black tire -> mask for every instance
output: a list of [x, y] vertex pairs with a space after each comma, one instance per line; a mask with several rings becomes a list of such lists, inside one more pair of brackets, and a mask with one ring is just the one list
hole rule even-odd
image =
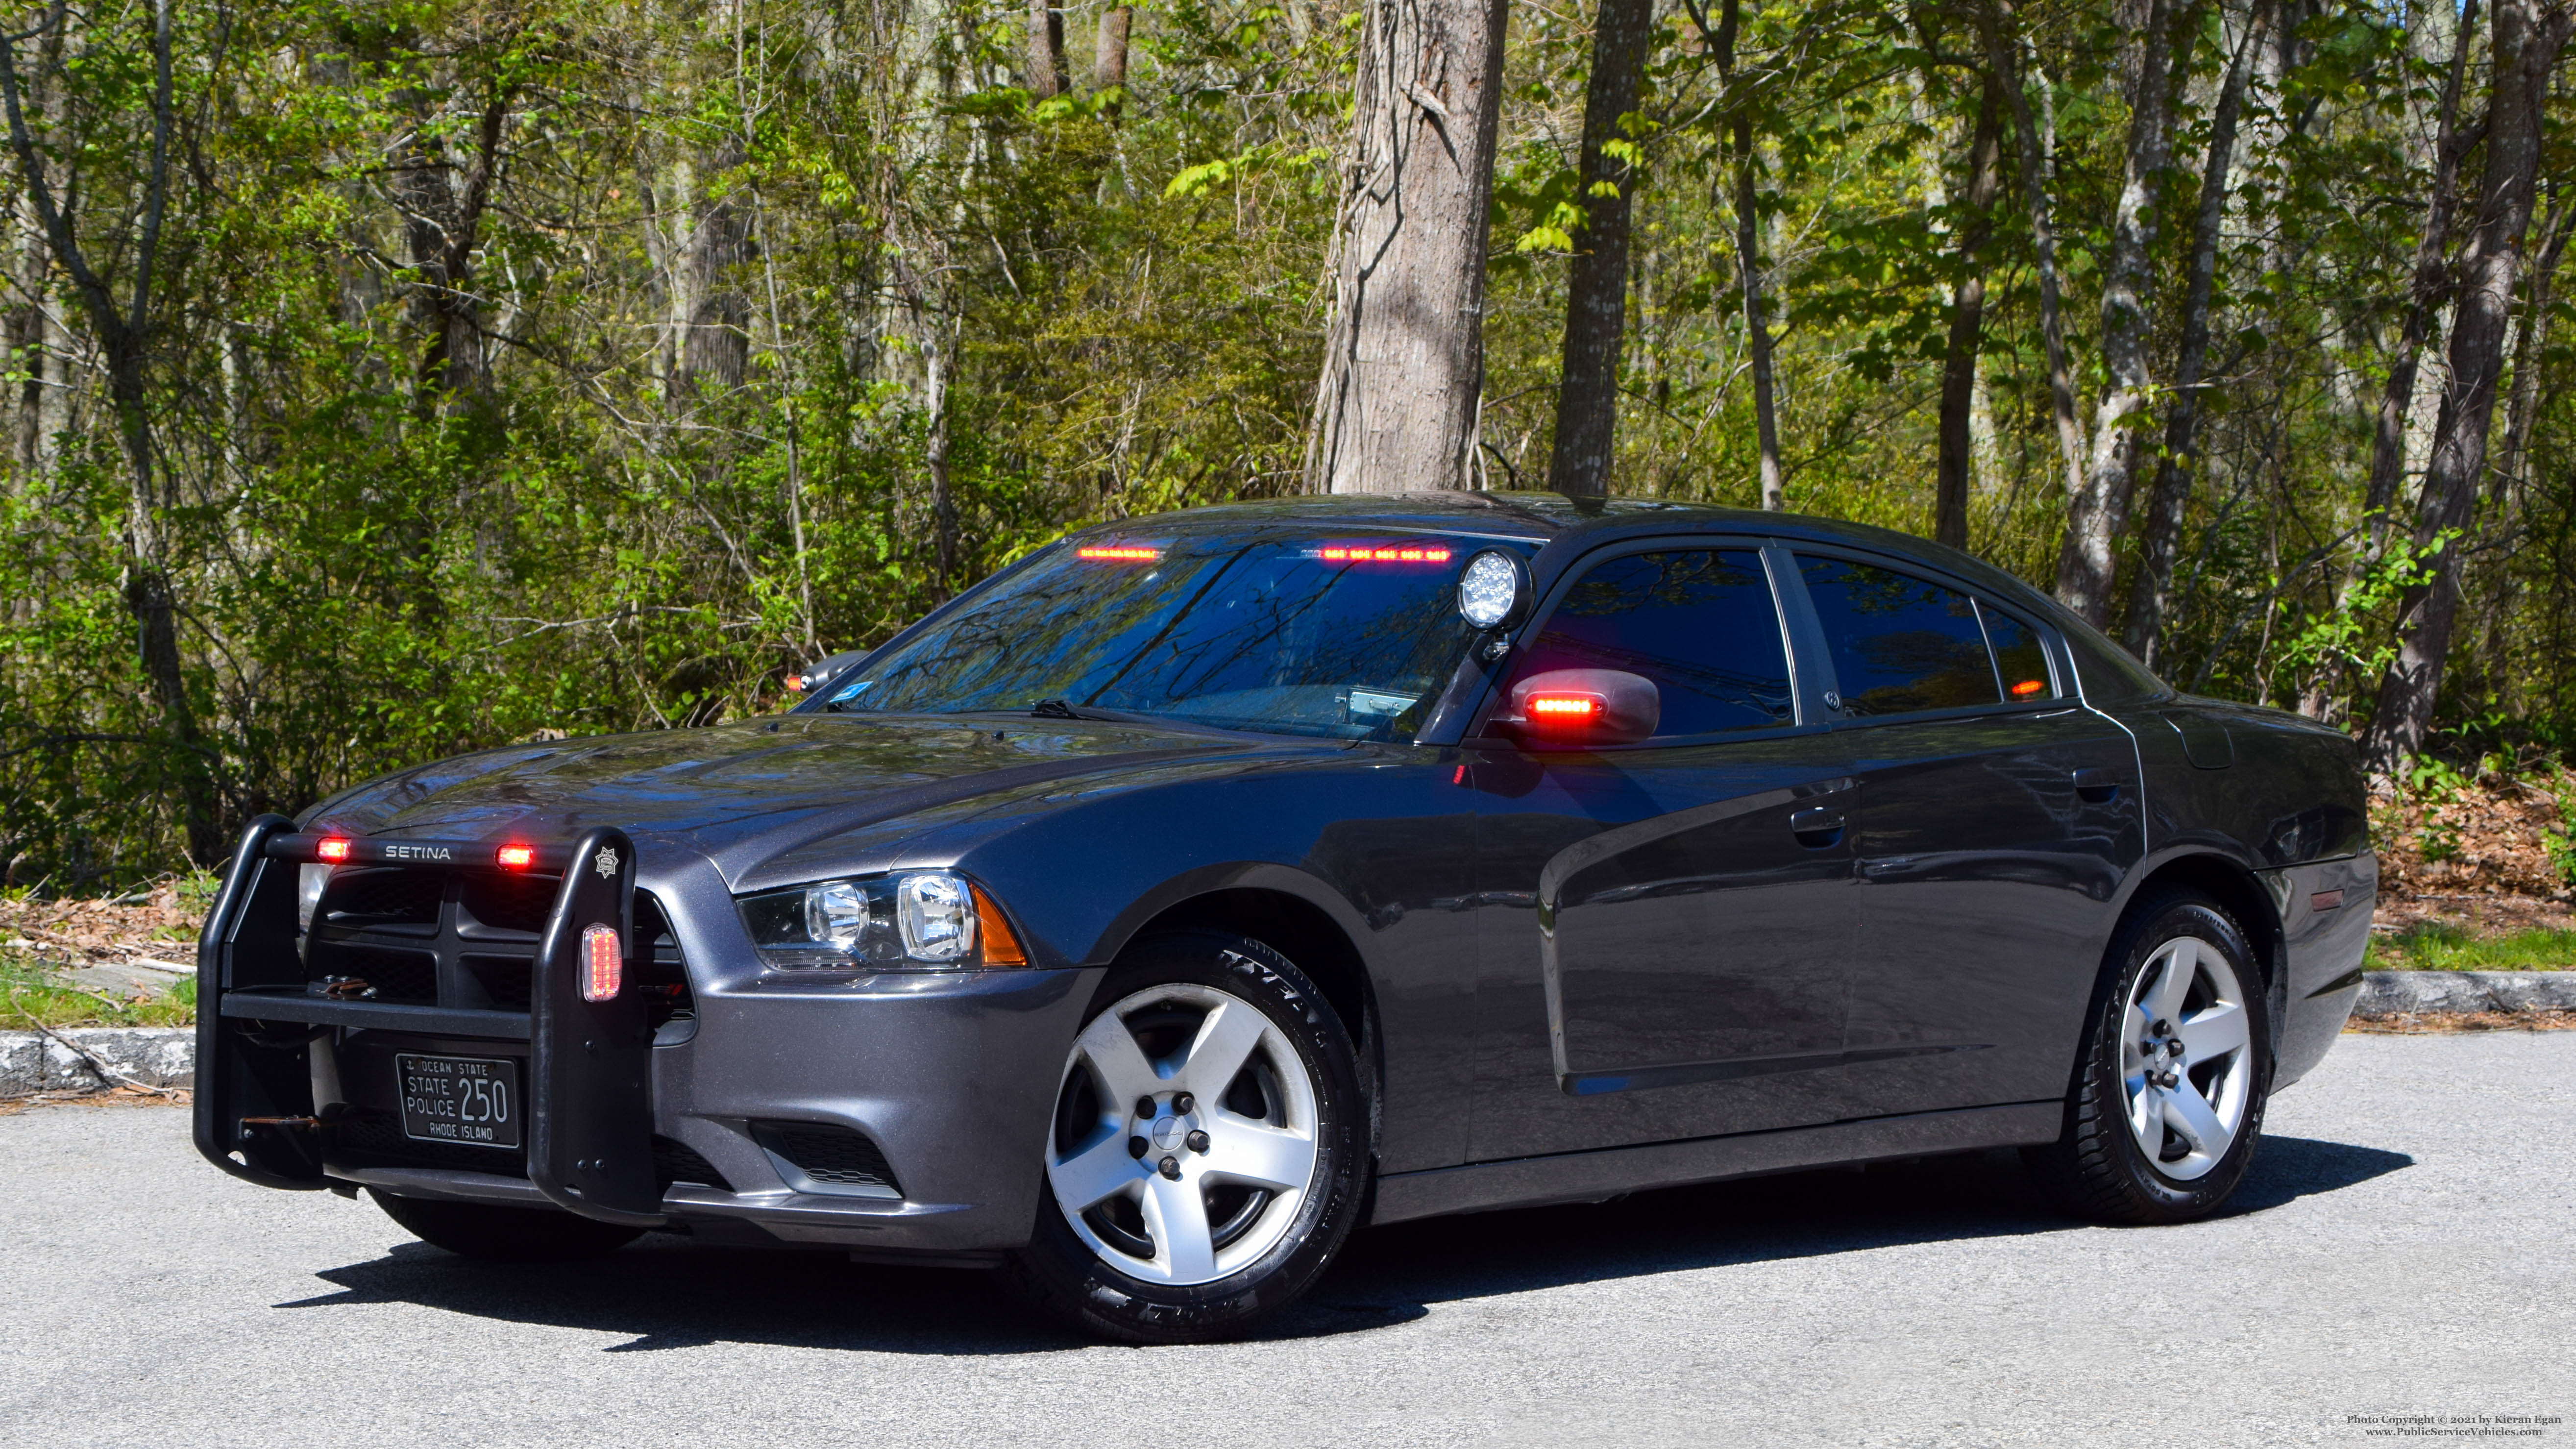
[[[1296, 1203], [1282, 1234], [1253, 1261], [1212, 1281], [1181, 1285], [1151, 1281], [1122, 1270], [1078, 1234], [1040, 1165], [1039, 1206], [1031, 1242], [1008, 1258], [1004, 1273], [1036, 1309], [1085, 1335], [1132, 1343], [1200, 1342], [1231, 1337], [1302, 1295], [1329, 1266], [1359, 1216], [1368, 1184], [1366, 1150], [1368, 1111], [1349, 1031], [1315, 985], [1279, 952], [1256, 940], [1218, 931], [1194, 930], [1159, 935], [1132, 946], [1104, 981], [1085, 1016], [1085, 1028], [1138, 993], [1175, 985], [1213, 988], [1257, 1008], [1291, 1046], [1312, 1088], [1316, 1153], [1310, 1185]], [[1068, 1063], [1048, 1146], [1054, 1150], [1081, 1087]]]
[[[2247, 1172], [2259, 1137], [2272, 1074], [2268, 989], [2257, 959], [2237, 921], [2217, 901], [2196, 892], [2171, 890], [2137, 903], [2115, 939], [2095, 998], [2068, 1103], [2066, 1132], [2059, 1142], [2026, 1154], [2035, 1169], [2066, 1205], [2080, 1215], [2111, 1223], [2144, 1225], [2200, 1220], [2218, 1211]], [[2239, 985], [2246, 1041], [2240, 1059], [2213, 1071], [2243, 1071], [2241, 1117], [2225, 1150], [2187, 1176], [2167, 1170], [2167, 1160], [2187, 1157], [2191, 1146], [2170, 1128], [2161, 1128], [2167, 1144], [2152, 1156], [2127, 1118], [2130, 1100], [2123, 1055], [2132, 993], [2169, 944], [2186, 937], [2216, 947]]]
[[484, 1261], [523, 1263], [572, 1261], [600, 1256], [618, 1249], [640, 1235], [640, 1230], [595, 1221], [557, 1210], [455, 1202], [402, 1196], [371, 1187], [368, 1194], [396, 1223], [421, 1240], [455, 1254]]

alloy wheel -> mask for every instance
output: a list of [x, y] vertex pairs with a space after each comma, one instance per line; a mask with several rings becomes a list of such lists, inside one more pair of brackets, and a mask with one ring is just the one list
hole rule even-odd
[[1256, 1262], [1291, 1229], [1319, 1161], [1316, 1088], [1303, 1061], [1280, 1029], [1254, 1005], [1221, 989], [1175, 982], [1139, 990], [1099, 1014], [1077, 1039], [1067, 1061], [1046, 1165], [1050, 1187], [1072, 1230], [1108, 1265], [1136, 1279], [1178, 1287], [1214, 1281]]
[[2165, 941], [2137, 975], [2129, 994], [2120, 1053], [2124, 1106], [2130, 1132], [2149, 1163], [2167, 1178], [2188, 1181], [2207, 1175], [2223, 1158], [2241, 1130], [2252, 1095], [2252, 1060], [2242, 982], [2225, 952], [2210, 942], [2187, 934]]

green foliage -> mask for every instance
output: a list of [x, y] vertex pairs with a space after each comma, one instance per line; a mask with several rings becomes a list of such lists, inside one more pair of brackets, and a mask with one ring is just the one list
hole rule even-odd
[[[1025, 6], [448, 0], [277, 0], [257, 8], [176, 7], [176, 141], [145, 378], [157, 469], [141, 521], [175, 593], [193, 748], [179, 738], [136, 652], [133, 476], [67, 270], [15, 219], [0, 227], [0, 342], [14, 387], [0, 398], [0, 861], [15, 886], [93, 890], [161, 876], [182, 862], [181, 783], [203, 761], [227, 832], [261, 810], [296, 810], [378, 772], [508, 741], [684, 725], [781, 707], [793, 665], [885, 636], [996, 567], [1083, 523], [1298, 489], [1323, 333], [1360, 13], [1353, 1], [1173, 0], [1137, 7], [1127, 84], [1034, 101], [1020, 76]], [[1975, 551], [2040, 584], [2053, 578], [2063, 511], [2026, 216], [2012, 185], [1984, 219], [1967, 208], [1964, 152], [1981, 94], [1967, 12], [1828, 0], [1746, 7], [1731, 81], [1688, 6], [1665, 14], [1626, 138], [1636, 229], [1615, 490], [1751, 505], [1755, 455], [1732, 195], [1735, 127], [1750, 128], [1791, 508], [1928, 533], [1942, 350], [1966, 279], [1987, 283], [1970, 534]], [[2313, 7], [2249, 104], [2214, 292], [2212, 375], [2160, 666], [2179, 683], [2358, 719], [2423, 553], [2359, 557], [2373, 408], [2403, 300], [2429, 164], [2421, 135], [2447, 49], [2428, 12]], [[1574, 188], [1591, 17], [1581, 8], [1512, 7], [1484, 325], [1483, 482], [1541, 487], [1550, 454], [1568, 253], [1586, 246]], [[2576, 427], [2563, 398], [2576, 322], [2562, 300], [2540, 353], [2528, 467], [2451, 547], [2467, 565], [2462, 651], [2442, 721], [2473, 754], [2576, 736]], [[87, 252], [127, 286], [150, 172], [151, 31], [122, 13], [73, 9], [64, 43], [20, 42], [21, 71], [52, 77], [33, 124]], [[2025, 9], [2085, 407], [2107, 229], [2124, 179], [2123, 11], [2071, 0]], [[2192, 54], [2175, 173], [2197, 168], [2211, 87], [2243, 12], [2218, 6]], [[2157, 295], [2179, 295], [2189, 183], [2166, 187]], [[2576, 174], [2556, 112], [2545, 176]], [[1087, 56], [1095, 12], [1074, 8], [1068, 50]]]
[[2576, 930], [2538, 929], [2482, 937], [2456, 924], [2437, 920], [2420, 922], [2402, 932], [2372, 937], [2366, 967], [2373, 970], [2509, 971], [2576, 970]]

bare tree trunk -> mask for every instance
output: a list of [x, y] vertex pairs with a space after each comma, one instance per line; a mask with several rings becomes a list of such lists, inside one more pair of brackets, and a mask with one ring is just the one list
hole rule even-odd
[[1095, 93], [1124, 88], [1127, 82], [1132, 7], [1119, 5], [1104, 11], [1098, 24], [1095, 38], [1092, 86]]
[[2218, 246], [2242, 102], [2271, 17], [2271, 0], [2255, 0], [2212, 112], [2210, 137], [2204, 163], [2183, 306], [2183, 323], [2163, 453], [2152, 492], [2124, 630], [2126, 646], [2152, 669], [2159, 661], [2162, 623], [2184, 516], [2197, 463], [2196, 432], [2210, 333], [2210, 313]]
[[[168, 205], [174, 125], [171, 24], [168, 0], [154, 0], [154, 71], [151, 153], [138, 215], [132, 221], [127, 301], [120, 304], [108, 281], [95, 271], [78, 239], [72, 210], [80, 196], [77, 169], [68, 173], [60, 203], [48, 178], [47, 162], [25, 120], [26, 85], [17, 67], [16, 38], [0, 36], [0, 103], [5, 105], [11, 147], [52, 256], [66, 271], [96, 333], [129, 477], [124, 598], [137, 626], [137, 654], [164, 726], [172, 736], [188, 853], [201, 866], [216, 863], [224, 853], [212, 775], [190, 702], [177, 641], [176, 599], [160, 533], [161, 512], [167, 506], [151, 428], [148, 359], [161, 229]], [[56, 8], [41, 29], [59, 27], [66, 12]]]
[[1734, 93], [1736, 52], [1741, 26], [1740, 0], [1725, 0], [1720, 21], [1711, 39], [1716, 66], [1735, 118], [1728, 129], [1734, 157], [1730, 172], [1741, 299], [1745, 321], [1755, 417], [1761, 507], [1775, 511], [1785, 508], [1785, 479], [1779, 458], [1774, 387], [1773, 346], [1763, 304], [1757, 164], [1748, 98]]
[[2018, 21], [2011, 0], [1984, 0], [1979, 14], [1990, 66], [2002, 86], [2015, 121], [2021, 187], [2033, 239], [2040, 298], [2041, 334], [2067, 495], [2071, 502], [2084, 491], [2086, 443], [2077, 408], [2062, 320], [2062, 286], [2053, 233], [2052, 208], [2044, 176], [2045, 153], [2020, 76]]
[[1029, 0], [1027, 47], [1028, 90], [1035, 99], [1044, 100], [1060, 95], [1066, 88], [1067, 66], [1063, 12], [1045, 0]]
[[1333, 245], [1336, 288], [1306, 466], [1309, 489], [1326, 492], [1395, 492], [1468, 486], [1483, 372], [1481, 327], [1506, 8], [1500, 0], [1368, 0], [1355, 97], [1354, 129]]
[[429, 337], [419, 369], [421, 409], [450, 406], [479, 392], [489, 374], [473, 274], [481, 225], [501, 163], [501, 145], [517, 87], [511, 83], [493, 85], [476, 120], [475, 148], [459, 168], [424, 133], [435, 116], [425, 107], [415, 113], [415, 135], [394, 180], [393, 195], [402, 212], [414, 275], [411, 310]]
[[2540, 387], [2555, 298], [2554, 279], [2570, 235], [2571, 209], [2563, 199], [2552, 208], [2543, 226], [2539, 257], [2529, 271], [2523, 324], [2512, 364], [2514, 388], [2508, 414], [2503, 452], [2491, 483], [2497, 500], [2510, 515], [2518, 514], [2527, 489], [2530, 436], [2540, 408]]
[[[2186, 72], [2198, 5], [2149, 0], [2142, 32], [2123, 187], [2116, 207], [2101, 302], [2101, 352], [2107, 383], [2097, 403], [2084, 486], [2070, 499], [2055, 585], [2058, 599], [2097, 627], [2108, 627], [2116, 569], [2115, 547], [2133, 494], [2139, 434], [2133, 422], [2150, 407], [2153, 390], [2148, 302], [2162, 181], [2171, 153], [2174, 70]], [[2175, 55], [2172, 39], [2182, 35], [2182, 55]]]
[[750, 210], [731, 192], [719, 193], [722, 176], [741, 167], [745, 155], [741, 137], [729, 133], [714, 151], [701, 159], [698, 214], [686, 255], [687, 292], [693, 302], [673, 388], [676, 405], [694, 404], [702, 390], [729, 392], [741, 386], [746, 374], [750, 341], [751, 305], [741, 288], [737, 269], [754, 259]]
[[2499, 0], [2491, 12], [2492, 86], [2477, 222], [2459, 263], [2460, 288], [2448, 348], [2449, 373], [2420, 501], [2413, 543], [2421, 550], [2452, 539], [2429, 559], [2431, 579], [2405, 592], [2397, 625], [2398, 652], [2383, 678], [2363, 752], [2374, 768], [2392, 770], [2421, 750], [2439, 693], [2460, 597], [2460, 544], [2475, 512], [2522, 247], [2532, 214], [2549, 78], [2576, 22], [2576, 8], [2543, 8], [2539, 0]]
[[1602, 0], [1596, 24], [1581, 144], [1578, 193], [1585, 217], [1569, 272], [1568, 300], [1549, 487], [1567, 495], [1601, 495], [1607, 491], [1615, 443], [1636, 168], [1608, 150], [1614, 142], [1628, 141], [1619, 120], [1636, 110], [1643, 66], [1653, 31], [1652, 0]]
[[[2473, 47], [2479, 0], [2464, 0], [2456, 22], [2452, 57], [2439, 104], [2432, 175], [2411, 278], [2410, 294], [2376, 416], [2372, 458], [2364, 502], [2365, 540], [2348, 561], [2336, 596], [2339, 605], [2350, 597], [2368, 570], [2384, 553], [2395, 503], [2405, 475], [2409, 418], [2415, 410], [2421, 353], [2450, 286], [2446, 262], [2460, 160], [2483, 133], [2482, 125], [2463, 135], [2458, 124], [2460, 103]], [[2300, 713], [2322, 720], [2335, 706], [2343, 676], [2340, 662], [2328, 662], [2300, 700]]]
[[2376, 557], [2390, 528], [2389, 514], [2404, 476], [2406, 422], [2413, 405], [2421, 352], [2446, 290], [2444, 264], [2456, 195], [2458, 164], [2477, 136], [2461, 136], [2458, 126], [2459, 105], [2474, 38], [2479, 0], [2464, 0], [2457, 24], [2454, 52], [2441, 99], [2432, 179], [2410, 285], [2410, 297], [2377, 416], [2365, 509], [2369, 517], [2367, 557]]
[[1985, 277], [1980, 256], [1994, 233], [1990, 211], [2000, 193], [2000, 150], [2004, 104], [1999, 86], [1990, 75], [1981, 87], [1978, 115], [1967, 155], [1968, 185], [1963, 200], [1968, 215], [1957, 241], [1958, 282], [1952, 298], [1952, 316], [1945, 348], [1939, 413], [1934, 535], [1937, 542], [1965, 551], [1969, 544], [1968, 524], [1978, 363], [1981, 348]]

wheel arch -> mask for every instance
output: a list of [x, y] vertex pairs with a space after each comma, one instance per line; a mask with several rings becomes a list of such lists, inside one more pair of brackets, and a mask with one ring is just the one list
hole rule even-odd
[[2206, 848], [2187, 848], [2168, 855], [2138, 875], [2126, 896], [2106, 946], [2106, 957], [2140, 909], [2168, 889], [2190, 889], [2210, 897], [2229, 913], [2246, 936], [2262, 975], [2273, 1051], [2278, 1052], [2286, 1015], [2287, 962], [2286, 937], [2280, 903], [2255, 869], [2226, 853]]

